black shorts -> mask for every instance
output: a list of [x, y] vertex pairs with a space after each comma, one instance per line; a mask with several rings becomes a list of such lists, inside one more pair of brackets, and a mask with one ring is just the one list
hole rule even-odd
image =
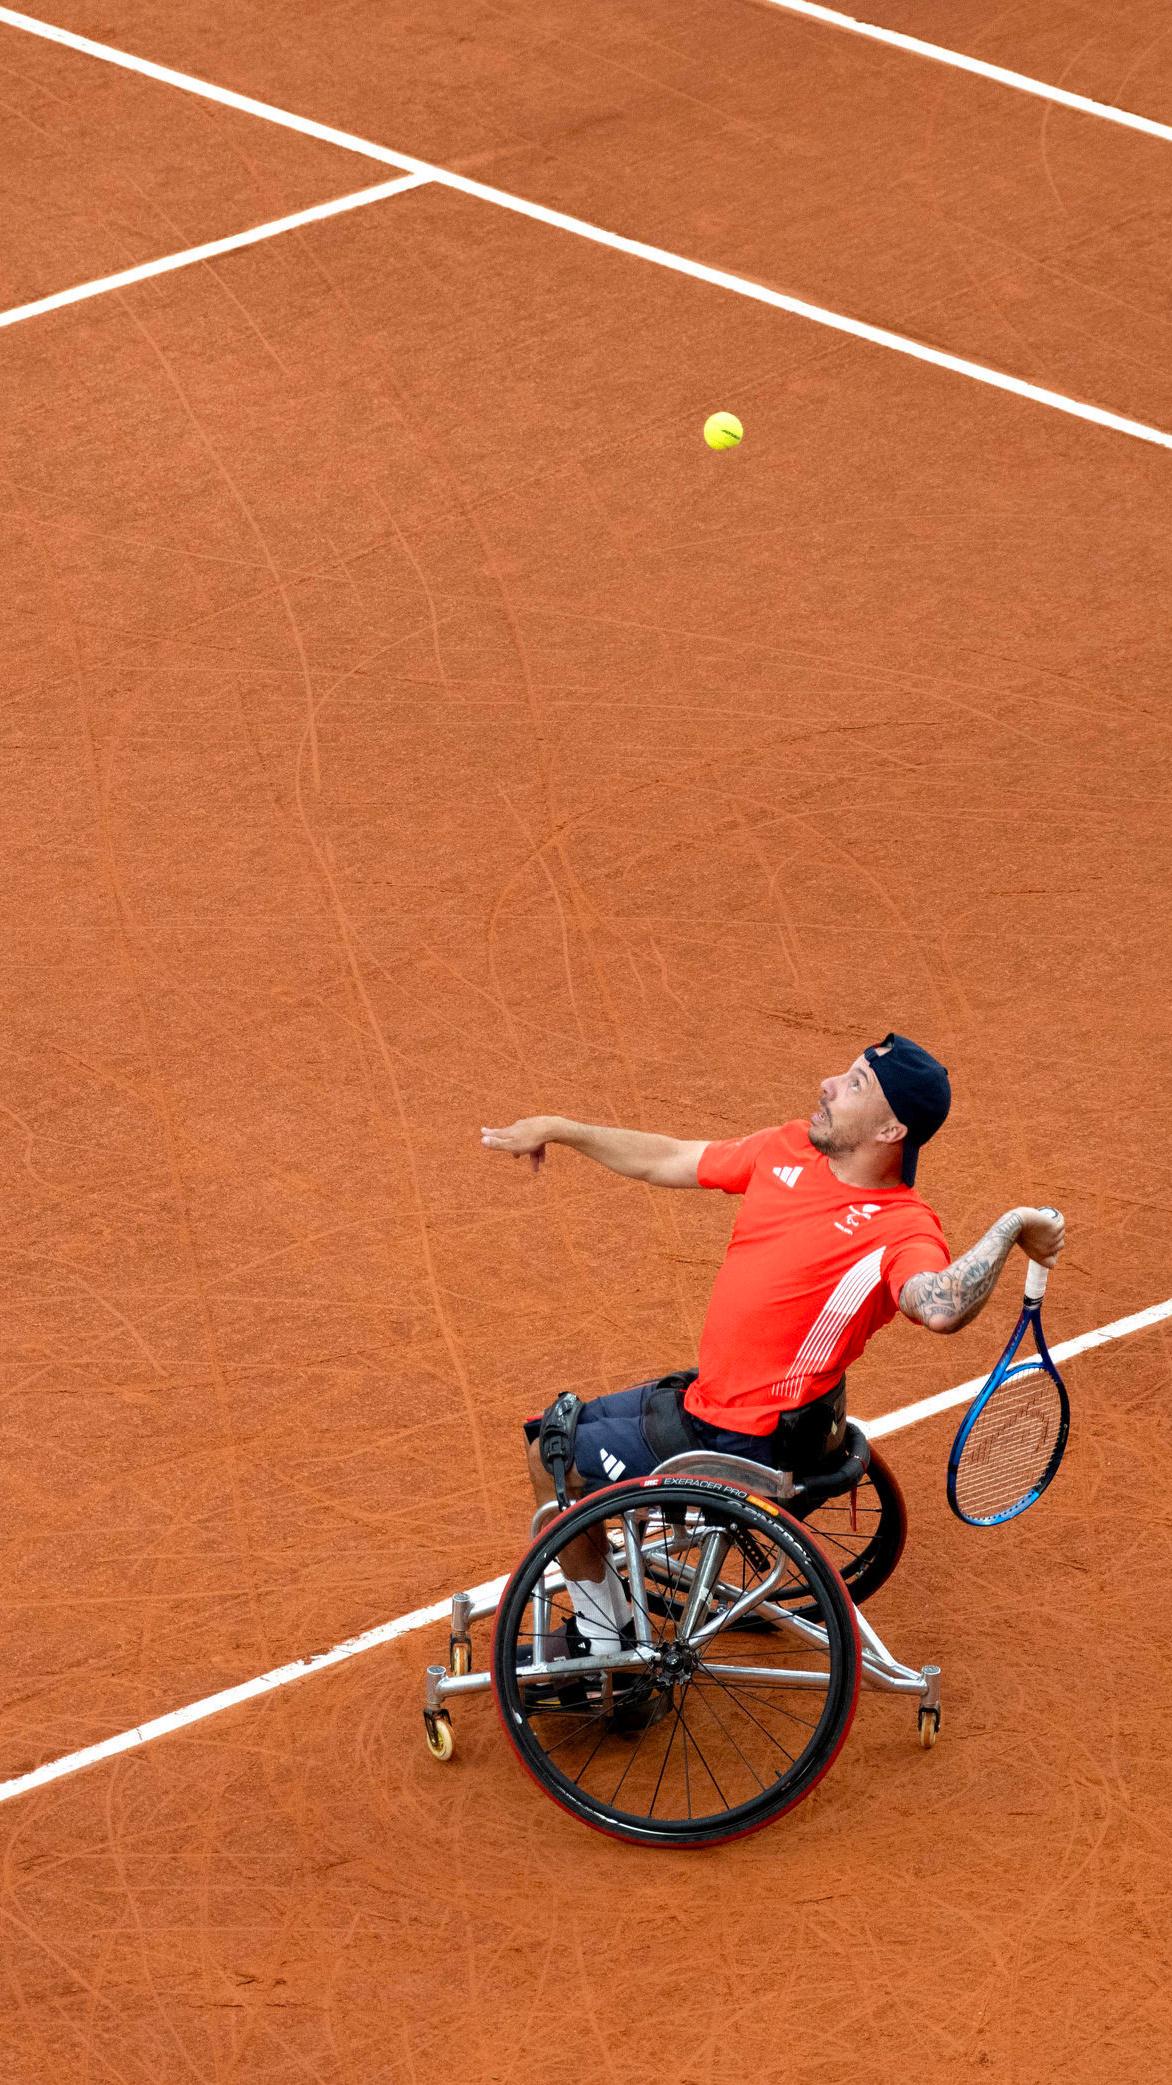
[[[845, 1412], [845, 1379], [822, 1397], [783, 1415], [773, 1433], [752, 1435], [714, 1426], [683, 1409], [684, 1394], [697, 1372], [687, 1371], [583, 1402], [574, 1443], [574, 1465], [588, 1492], [625, 1478], [648, 1475], [667, 1457], [648, 1437], [648, 1405], [654, 1393], [674, 1395], [680, 1434], [678, 1453], [688, 1448], [742, 1457], [772, 1467], [799, 1471], [816, 1468], [838, 1444]], [[662, 1430], [652, 1419], [651, 1434], [662, 1441]], [[526, 1425], [530, 1439], [536, 1436], [538, 1421]]]

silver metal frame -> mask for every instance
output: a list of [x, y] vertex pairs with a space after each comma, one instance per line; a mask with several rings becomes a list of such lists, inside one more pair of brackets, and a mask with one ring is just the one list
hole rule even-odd
[[[729, 1585], [730, 1606], [717, 1620], [694, 1627], [719, 1579], [728, 1540], [717, 1530], [707, 1532], [698, 1565], [676, 1567], [676, 1583], [689, 1594], [676, 1636], [697, 1645], [709, 1640], [752, 1609], [814, 1648], [829, 1648], [826, 1629], [768, 1598], [785, 1565], [781, 1559], [764, 1584], [740, 1595]], [[526, 1678], [538, 1682], [576, 1675], [638, 1671], [655, 1656], [643, 1564], [658, 1552], [666, 1558], [681, 1545], [667, 1534], [640, 1541], [632, 1512], [622, 1515], [622, 1533], [610, 1530], [616, 1559], [627, 1567], [635, 1613], [636, 1644], [608, 1656], [548, 1661], [537, 1659], [526, 1669]], [[452, 1697], [485, 1690], [492, 1684], [489, 1672], [455, 1668], [465, 1646], [471, 1664], [471, 1624], [495, 1614], [499, 1602], [457, 1592], [452, 1601], [450, 1664], [427, 1667], [424, 1711], [430, 1736], [437, 1721], [450, 1722], [445, 1704]], [[915, 1670], [895, 1659], [858, 1606], [853, 1607], [861, 1644], [861, 1683], [870, 1690], [912, 1696], [918, 1700], [921, 1733], [928, 1717], [932, 1736], [940, 1724], [941, 1670], [932, 1663]], [[656, 1475], [701, 1476], [784, 1504], [798, 1493], [791, 1474], [740, 1458], [693, 1450], [657, 1466]], [[728, 1676], [825, 1691], [829, 1675], [798, 1668], [721, 1666]], [[565, 1586], [562, 1574], [550, 1571], [533, 1601], [537, 1611], [534, 1650], [540, 1647], [550, 1596]], [[531, 1524], [531, 1540], [560, 1509], [553, 1501], [537, 1509]], [[695, 1548], [695, 1531], [682, 1546]]]

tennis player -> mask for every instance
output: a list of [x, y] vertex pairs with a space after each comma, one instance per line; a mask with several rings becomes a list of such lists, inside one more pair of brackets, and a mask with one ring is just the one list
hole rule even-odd
[[[949, 1115], [951, 1092], [946, 1068], [919, 1045], [895, 1033], [858, 1055], [846, 1072], [823, 1080], [813, 1115], [731, 1141], [692, 1141], [541, 1116], [481, 1132], [486, 1147], [530, 1159], [536, 1172], [551, 1144], [563, 1144], [626, 1177], [664, 1187], [717, 1189], [743, 1198], [702, 1329], [697, 1367], [587, 1401], [561, 1398], [527, 1426], [530, 1474], [538, 1502], [554, 1497], [550, 1444], [565, 1452], [567, 1491], [583, 1492], [650, 1471], [672, 1454], [699, 1447], [797, 1471], [816, 1469], [839, 1452], [846, 1424], [846, 1370], [897, 1311], [934, 1333], [952, 1334], [975, 1318], [989, 1298], [1015, 1244], [1039, 1264], [1052, 1268], [1063, 1248], [1063, 1220], [1031, 1206], [1009, 1209], [967, 1252], [952, 1260], [937, 1215], [914, 1189], [919, 1153]], [[586, 1544], [566, 1564], [584, 1575], [569, 1585], [576, 1612], [597, 1650], [612, 1648], [629, 1614], [616, 1578], [610, 1588], [615, 1623], [600, 1625], [599, 1555]]]

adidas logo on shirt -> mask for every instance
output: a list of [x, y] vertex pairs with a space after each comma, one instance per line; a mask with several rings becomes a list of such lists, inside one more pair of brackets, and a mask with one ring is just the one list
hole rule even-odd
[[802, 1165], [794, 1166], [774, 1166], [772, 1170], [775, 1176], [786, 1186], [791, 1189], [795, 1187], [804, 1169]]

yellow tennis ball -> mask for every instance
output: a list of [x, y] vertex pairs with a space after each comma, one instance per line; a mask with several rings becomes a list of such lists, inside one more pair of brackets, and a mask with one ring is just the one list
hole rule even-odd
[[704, 439], [710, 448], [717, 451], [732, 448], [741, 442], [744, 430], [738, 418], [730, 412], [721, 411], [713, 414], [706, 420], [703, 430]]

